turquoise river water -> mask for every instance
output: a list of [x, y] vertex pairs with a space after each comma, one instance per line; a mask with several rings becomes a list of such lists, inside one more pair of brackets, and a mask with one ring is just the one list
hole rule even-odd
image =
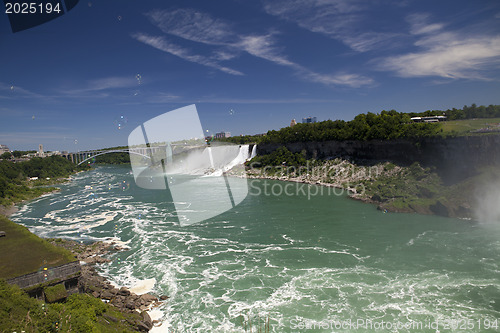
[[[263, 332], [267, 326], [271, 332], [500, 332], [500, 221], [471, 221], [413, 214], [382, 213], [374, 206], [349, 199], [346, 195], [336, 195], [314, 185], [294, 184], [285, 195], [276, 189], [289, 183], [266, 180], [251, 180], [250, 193], [241, 204], [221, 215], [198, 224], [180, 227], [168, 191], [147, 190], [136, 187], [129, 167], [104, 166], [75, 176], [57, 192], [26, 203], [11, 219], [43, 237], [61, 237], [84, 242], [111, 240], [127, 246], [127, 250], [111, 254], [111, 262], [98, 266], [99, 271], [115, 284], [171, 297], [150, 314], [163, 323], [152, 332]], [[198, 193], [191, 200], [203, 200], [213, 193]]]

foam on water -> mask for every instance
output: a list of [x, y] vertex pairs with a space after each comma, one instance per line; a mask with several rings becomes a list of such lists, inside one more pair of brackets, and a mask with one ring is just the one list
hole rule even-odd
[[[269, 318], [272, 332], [291, 332], [291, 321], [317, 323], [327, 320], [365, 319], [407, 322], [411, 320], [473, 320], [500, 317], [500, 284], [498, 280], [500, 247], [497, 232], [470, 226], [463, 221], [406, 215], [382, 214], [369, 206], [347, 200], [339, 202], [350, 213], [348, 222], [336, 203], [340, 198], [327, 198], [314, 209], [324, 209], [322, 215], [306, 209], [313, 203], [296, 201], [292, 198], [271, 198], [249, 197], [235, 210], [209, 221], [183, 228], [179, 226], [172, 202], [159, 201], [156, 196], [147, 196], [132, 185], [127, 193], [118, 187], [109, 189], [108, 184], [119, 184], [124, 180], [133, 184], [132, 176], [123, 168], [108, 167], [75, 176], [73, 182], [61, 186], [61, 192], [30, 202], [13, 215], [14, 220], [27, 226], [41, 236], [73, 238], [86, 241], [100, 239], [128, 248], [110, 255], [111, 262], [98, 265], [98, 271], [118, 287], [124, 286], [140, 293], [145, 292], [171, 296], [162, 305], [149, 311], [151, 318], [164, 321], [151, 332], [245, 332], [244, 323], [256, 326]], [[287, 209], [268, 210], [288, 200]], [[351, 219], [361, 210], [369, 219]], [[88, 200], [89, 190], [95, 194], [96, 200]], [[329, 223], [322, 222], [322, 216], [327, 215]], [[294, 210], [297, 205], [305, 212]], [[414, 224], [405, 222], [415, 218]]]
[[156, 279], [155, 278], [151, 278], [151, 279], [140, 280], [133, 285], [129, 290], [134, 293], [138, 295], [146, 294], [147, 293], [153, 290], [154, 287], [156, 283]]

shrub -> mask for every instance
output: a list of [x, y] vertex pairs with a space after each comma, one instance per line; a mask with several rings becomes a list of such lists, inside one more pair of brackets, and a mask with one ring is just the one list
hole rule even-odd
[[48, 303], [52, 303], [58, 301], [64, 300], [68, 295], [63, 283], [50, 287], [46, 287], [44, 290], [46, 300]]

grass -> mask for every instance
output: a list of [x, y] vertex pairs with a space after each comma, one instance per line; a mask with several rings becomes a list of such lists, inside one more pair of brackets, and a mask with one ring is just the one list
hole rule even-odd
[[48, 304], [30, 297], [16, 286], [9, 285], [4, 281], [0, 279], [0, 332], [97, 332], [137, 332], [136, 327], [141, 318], [139, 313], [121, 313], [111, 306], [98, 299], [86, 294], [76, 294], [69, 296], [65, 302]]
[[48, 303], [52, 303], [65, 299], [68, 295], [66, 290], [64, 286], [65, 285], [61, 283], [54, 286], [44, 288], [45, 297]]
[[0, 215], [0, 231], [6, 231], [6, 237], [0, 237], [0, 278], [7, 279], [26, 274], [35, 272], [45, 267], [50, 268], [71, 262], [76, 260], [71, 252], [55, 246], [33, 234], [26, 228], [15, 223]]
[[14, 184], [9, 184], [9, 188], [7, 196], [0, 198], [0, 205], [7, 207], [13, 204], [28, 200], [34, 199], [48, 193], [59, 190], [58, 188], [52, 187], [38, 187], [28, 186], [24, 184], [20, 185]]
[[454, 132], [459, 135], [469, 134], [473, 131], [486, 128], [492, 128], [496, 126], [500, 131], [500, 127], [497, 126], [500, 122], [500, 118], [475, 118], [477, 119], [456, 120], [443, 122], [441, 123], [443, 131], [443, 133], [449, 133]]

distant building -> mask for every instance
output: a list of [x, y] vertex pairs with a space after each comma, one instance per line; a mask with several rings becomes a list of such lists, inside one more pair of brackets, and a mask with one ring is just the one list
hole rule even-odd
[[9, 148], [5, 145], [0, 145], [0, 155], [7, 152], [10, 152]]
[[302, 118], [302, 123], [315, 123], [317, 122], [317, 118], [315, 117], [308, 117], [306, 118]]
[[290, 122], [290, 127], [292, 127], [296, 125], [297, 123], [295, 119], [292, 119], [291, 124]]
[[38, 156], [42, 157], [44, 156], [43, 145], [41, 144], [39, 144], [39, 147]]
[[410, 119], [414, 122], [423, 122], [430, 123], [435, 122], [446, 121], [448, 117], [444, 116], [428, 116], [426, 117], [413, 117]]
[[49, 156], [55, 156], [62, 155], [61, 152], [57, 151], [47, 151], [49, 152], [44, 152], [44, 156], [48, 157]]
[[231, 136], [230, 132], [218, 132], [220, 133], [216, 133], [214, 137], [216, 139], [222, 138], [226, 138], [231, 137]]

